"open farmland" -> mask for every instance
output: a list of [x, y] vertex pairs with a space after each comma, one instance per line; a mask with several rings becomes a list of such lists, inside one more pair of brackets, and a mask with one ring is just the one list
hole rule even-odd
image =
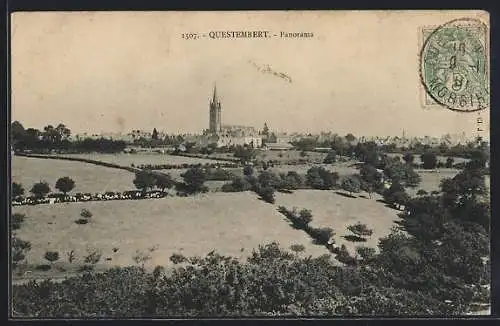
[[209, 159], [179, 156], [155, 153], [145, 153], [129, 154], [125, 153], [113, 154], [91, 153], [89, 154], [66, 154], [63, 156], [89, 159], [126, 166], [131, 166], [132, 163], [136, 166], [144, 164], [158, 165], [165, 164], [170, 164], [174, 165], [179, 164], [185, 164], [226, 163], [228, 162]]
[[295, 171], [301, 175], [305, 175], [309, 169], [315, 166], [320, 166], [331, 172], [337, 172], [341, 176], [345, 176], [355, 174], [360, 171], [351, 165], [355, 162], [341, 162], [333, 164], [312, 164], [290, 165], [281, 165], [272, 167], [267, 170], [276, 173], [286, 173], [289, 171]]
[[[256, 159], [260, 161], [277, 161], [284, 164], [291, 161], [306, 160], [312, 163], [322, 163], [327, 154], [327, 153], [307, 151], [305, 156], [301, 156], [301, 151], [295, 150], [285, 150], [281, 151], [277, 150], [267, 150], [257, 149], [256, 154], [257, 152]], [[213, 153], [208, 156], [212, 159], [234, 158], [234, 155], [231, 153]]]
[[[181, 253], [187, 256], [196, 255], [204, 255], [215, 249], [222, 254], [238, 257], [247, 257], [258, 245], [276, 241], [286, 248], [293, 244], [301, 244], [306, 247], [305, 254], [316, 256], [328, 253], [325, 247], [313, 244], [310, 238], [303, 232], [292, 228], [274, 206], [257, 199], [256, 195], [250, 192], [242, 193], [213, 193], [184, 198], [174, 197], [154, 200], [94, 202], [14, 207], [12, 213], [23, 213], [28, 216], [21, 229], [17, 231], [19, 237], [32, 242], [32, 248], [28, 255], [29, 264], [44, 264], [43, 254], [48, 250], [58, 250], [62, 260], [66, 260], [65, 253], [71, 250], [75, 250], [77, 261], [81, 262], [88, 246], [102, 250], [103, 260], [108, 257], [112, 259], [104, 264], [126, 266], [134, 263], [132, 258], [137, 250], [145, 250], [157, 244], [158, 248], [152, 255], [151, 265], [170, 265], [169, 257], [174, 253]], [[82, 208], [90, 210], [94, 215], [90, 224], [80, 225], [75, 223]], [[120, 248], [117, 252], [113, 252], [113, 247]]]
[[[470, 159], [459, 157], [452, 157], [454, 161], [454, 164], [468, 162], [469, 160]], [[422, 164], [421, 157], [421, 156], [417, 154], [415, 155], [414, 156], [414, 163], [417, 164]], [[438, 161], [438, 162], [442, 162], [445, 163], [448, 157], [446, 156], [437, 155], [436, 157]], [[398, 156], [402, 159], [404, 155], [405, 154], [393, 153], [386, 154], [390, 157], [394, 157]]]
[[109, 191], [123, 191], [135, 188], [133, 184], [134, 174], [128, 171], [100, 166], [83, 162], [48, 159], [31, 158], [19, 156], [12, 156], [12, 181], [17, 182], [22, 184], [28, 193], [34, 183], [42, 181], [48, 182], [53, 192], [56, 181], [61, 177], [68, 176], [75, 181], [75, 187], [72, 193], [81, 192], [89, 192], [91, 193]]
[[[295, 207], [299, 210], [303, 208], [312, 210], [313, 219], [311, 223], [312, 227], [331, 227], [336, 234], [334, 238], [336, 242], [339, 246], [345, 244], [348, 250], [354, 253], [355, 247], [360, 245], [372, 247], [377, 249], [378, 239], [389, 234], [392, 227], [397, 225], [394, 222], [400, 219], [397, 215], [399, 211], [390, 208], [382, 203], [377, 201], [380, 197], [375, 194], [372, 199], [366, 198], [351, 198], [340, 195], [332, 191], [310, 190], [298, 190], [291, 194], [276, 193], [276, 204], [284, 206], [289, 209]], [[354, 224], [359, 221], [365, 224], [373, 231], [373, 235], [365, 242], [349, 242], [342, 237], [351, 233], [345, 228], [350, 225]]]

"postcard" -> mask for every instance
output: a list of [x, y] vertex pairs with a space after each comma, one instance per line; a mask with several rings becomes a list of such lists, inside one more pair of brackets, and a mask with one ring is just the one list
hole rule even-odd
[[376, 317], [490, 315], [490, 165], [489, 161], [490, 59], [490, 25], [488, 12], [456, 10], [379, 11], [176, 11], [16, 12], [11, 15], [11, 121], [10, 126], [11, 172], [10, 262], [11, 278], [11, 319], [155, 318]]

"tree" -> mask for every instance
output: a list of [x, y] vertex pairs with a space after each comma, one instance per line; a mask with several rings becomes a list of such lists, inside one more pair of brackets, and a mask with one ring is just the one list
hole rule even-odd
[[392, 182], [390, 188], [385, 191], [383, 195], [384, 196], [384, 200], [390, 205], [399, 209], [401, 205], [405, 205], [409, 198], [408, 194], [405, 191], [404, 187], [400, 183], [396, 181], [397, 182]]
[[406, 172], [409, 168], [409, 166], [397, 161], [391, 159], [384, 169], [384, 174], [392, 181], [396, 181], [400, 182], [405, 178], [405, 174]]
[[262, 171], [258, 176], [258, 181], [261, 187], [270, 187], [274, 189], [281, 189], [282, 187], [282, 180], [279, 176], [272, 172], [268, 171]]
[[452, 157], [447, 157], [445, 165], [446, 168], [452, 168], [454, 163], [454, 158]]
[[378, 146], [375, 142], [371, 141], [369, 142], [361, 143], [357, 143], [354, 149], [354, 154], [359, 160], [363, 162], [374, 166], [378, 166], [378, 163], [380, 159], [381, 154]]
[[374, 190], [378, 190], [382, 188], [382, 174], [373, 166], [369, 164], [365, 164], [360, 168], [361, 189], [367, 192], [371, 199], [371, 194]]
[[18, 267], [22, 260], [23, 261], [26, 257], [26, 255], [29, 250], [31, 250], [31, 243], [27, 241], [22, 240], [16, 236], [15, 235], [12, 237], [11, 246], [11, 255], [13, 266], [14, 268]]
[[134, 181], [133, 182], [136, 188], [141, 190], [144, 192], [146, 192], [154, 187], [156, 183], [156, 179], [150, 170], [142, 170], [142, 171], [136, 172]]
[[262, 134], [267, 137], [268, 135], [269, 137], [269, 129], [267, 123], [264, 123], [264, 128], [263, 126]]
[[370, 263], [374, 258], [376, 254], [376, 250], [375, 249], [371, 247], [362, 246], [358, 246], [354, 249], [356, 250], [356, 254], [360, 256], [365, 264]]
[[69, 177], [67, 176], [59, 178], [56, 182], [55, 187], [55, 188], [62, 192], [66, 197], [66, 194], [72, 190], [75, 186], [75, 182]]
[[356, 138], [352, 133], [348, 133], [345, 137], [345, 139], [349, 142], [353, 142], [357, 139]]
[[330, 150], [327, 155], [323, 162], [325, 164], [332, 164], [336, 162], [336, 152], [334, 150]]
[[353, 193], [358, 193], [360, 192], [361, 184], [359, 179], [357, 176], [351, 175], [344, 179], [342, 183], [342, 189], [348, 192], [352, 196]]
[[258, 192], [262, 199], [267, 202], [273, 204], [275, 203], [274, 190], [273, 188], [269, 186], [264, 186], [266, 187], [261, 187]]
[[19, 144], [23, 143], [26, 136], [26, 132], [23, 125], [18, 121], [13, 121], [11, 124], [10, 134], [11, 136], [11, 143], [15, 149], [17, 149]]
[[45, 252], [44, 258], [50, 262], [52, 266], [52, 263], [60, 259], [59, 254], [57, 251], [56, 251], [49, 251]]
[[256, 156], [256, 152], [254, 149], [244, 146], [237, 145], [235, 149], [234, 156], [235, 157], [239, 158], [243, 164], [245, 164], [249, 162], [255, 158]]
[[56, 136], [56, 140], [59, 142], [62, 140], [68, 139], [71, 135], [71, 130], [64, 125], [64, 124], [61, 123], [57, 125], [55, 129]]
[[163, 174], [155, 176], [155, 186], [162, 190], [163, 192], [167, 189], [168, 189], [172, 188], [175, 184], [174, 180], [173, 180], [169, 174]]
[[200, 166], [189, 169], [181, 175], [184, 181], [185, 190], [189, 193], [193, 194], [208, 191], [204, 184], [206, 180], [206, 173]]
[[405, 186], [414, 188], [418, 186], [422, 180], [420, 175], [416, 172], [414, 170], [410, 165], [407, 165], [404, 171], [405, 173], [404, 178], [405, 182]]
[[252, 176], [254, 172], [254, 170], [252, 166], [248, 165], [244, 166], [243, 170], [243, 174], [246, 176]]
[[50, 187], [48, 183], [44, 181], [40, 181], [40, 182], [34, 184], [30, 191], [36, 198], [42, 198], [47, 195], [50, 191]]
[[304, 183], [303, 177], [300, 175], [295, 171], [288, 171], [287, 175], [282, 175], [282, 184], [283, 188], [290, 190], [294, 190], [297, 189], [303, 185]]
[[431, 152], [423, 152], [425, 153], [421, 154], [421, 160], [423, 164], [423, 168], [426, 169], [435, 169], [437, 164], [437, 155]]
[[24, 214], [19, 213], [15, 213], [11, 215], [11, 226], [12, 230], [16, 230], [20, 229], [22, 223], [26, 217], [26, 215]]
[[25, 190], [24, 189], [20, 183], [13, 182], [12, 185], [11, 191], [12, 195], [12, 198], [16, 198], [24, 195]]
[[412, 165], [414, 161], [414, 157], [413, 153], [409, 152], [406, 152], [403, 157], [404, 162], [407, 164]]
[[423, 189], [419, 189], [416, 194], [418, 195], [416, 196], [424, 196], [428, 195], [428, 192], [427, 191]]
[[299, 211], [298, 218], [303, 226], [306, 227], [312, 220], [312, 211], [304, 208]]
[[362, 241], [366, 241], [365, 237], [369, 237], [373, 234], [373, 230], [369, 229], [368, 228], [366, 224], [363, 224], [359, 222], [355, 224], [351, 225], [346, 228], [355, 235], [355, 237]]
[[158, 140], [158, 132], [155, 127], [152, 132], [152, 140]]
[[306, 180], [308, 185], [314, 189], [318, 189], [327, 190], [334, 188], [337, 184], [339, 177], [338, 173], [334, 172], [333, 173], [323, 168], [324, 167], [314, 166], [309, 169], [306, 173]]

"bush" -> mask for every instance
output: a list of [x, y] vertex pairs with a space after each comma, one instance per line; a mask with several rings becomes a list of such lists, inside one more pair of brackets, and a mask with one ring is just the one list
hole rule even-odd
[[332, 164], [336, 162], [336, 152], [334, 150], [330, 150], [332, 151], [329, 151], [323, 162], [325, 164]]
[[210, 169], [207, 171], [206, 180], [217, 181], [223, 181], [232, 180], [234, 177], [233, 173], [228, 170], [222, 169], [223, 168], [219, 168], [215, 169]]
[[19, 230], [26, 217], [26, 215], [19, 213], [15, 213], [11, 215], [11, 226], [12, 230]]
[[336, 258], [339, 262], [343, 263], [348, 266], [352, 266], [357, 264], [357, 260], [349, 254], [349, 253], [345, 245], [342, 245], [337, 254]]
[[171, 261], [175, 264], [177, 264], [182, 263], [187, 261], [186, 257], [185, 257], [181, 254], [180, 254], [175, 253], [171, 255], [170, 260]]
[[299, 244], [294, 244], [290, 246], [290, 250], [291, 250], [296, 253], [298, 254], [299, 253], [305, 251], [305, 247], [303, 245]]
[[102, 252], [100, 250], [94, 249], [87, 249], [87, 251], [88, 255], [84, 258], [84, 263], [87, 264], [91, 264], [92, 266], [98, 263], [100, 260], [102, 256]]
[[338, 173], [334, 172], [333, 173], [327, 170], [322, 167], [312, 167], [307, 171], [306, 176], [307, 183], [311, 188], [325, 190], [332, 189], [336, 186], [339, 179]]
[[19, 183], [13, 182], [11, 188], [12, 198], [16, 198], [24, 195], [25, 191], [21, 184]]
[[365, 271], [354, 267], [337, 267], [325, 256], [316, 258], [308, 257], [301, 258], [280, 248], [276, 242], [255, 249], [245, 263], [232, 258], [213, 254], [202, 258], [193, 256], [186, 265], [177, 267], [169, 275], [159, 272], [149, 273], [140, 268], [113, 268], [103, 273], [87, 274], [69, 278], [61, 283], [47, 281], [13, 285], [13, 309], [17, 317], [60, 318], [97, 317], [118, 318], [129, 317], [160, 318], [166, 316], [177, 317], [284, 316], [381, 315], [451, 314], [450, 306], [443, 303], [424, 293], [391, 287], [395, 284], [386, 284], [375, 269]]
[[30, 191], [35, 197], [40, 198], [41, 198], [47, 195], [50, 191], [50, 187], [48, 183], [44, 181], [40, 181], [39, 183], [35, 183], [31, 189]]
[[55, 261], [59, 260], [59, 253], [56, 251], [47, 251], [43, 257], [51, 263], [55, 262]]
[[189, 169], [180, 176], [184, 179], [184, 183], [181, 190], [185, 191], [189, 194], [194, 194], [208, 191], [207, 187], [204, 184], [206, 180], [206, 172], [200, 167], [197, 167]]
[[426, 152], [421, 155], [421, 160], [423, 163], [423, 168], [426, 169], [435, 169], [437, 165], [437, 155], [431, 152]]
[[342, 183], [342, 189], [348, 192], [352, 197], [352, 193], [359, 193], [361, 189], [361, 184], [360, 179], [356, 176], [352, 175], [344, 179]]
[[83, 218], [88, 219], [92, 217], [94, 215], [87, 209], [83, 208], [81, 211], [80, 216]]
[[262, 187], [258, 192], [258, 193], [265, 202], [273, 204], [275, 203], [274, 190], [272, 187]]
[[31, 243], [27, 241], [22, 240], [16, 236], [15, 235], [12, 237], [11, 246], [11, 255], [12, 263], [14, 268], [17, 268], [22, 261], [25, 260], [27, 252], [32, 249], [31, 248]]
[[332, 228], [326, 227], [324, 228], [311, 228], [308, 230], [311, 237], [316, 240], [317, 243], [320, 244], [327, 245], [329, 240], [333, 237], [335, 233], [334, 233]]
[[356, 222], [358, 223], [351, 225], [346, 228], [356, 236], [360, 238], [364, 239], [364, 237], [368, 237], [372, 235], [373, 234], [373, 230], [369, 229], [368, 228], [366, 224], [361, 224], [360, 222]]

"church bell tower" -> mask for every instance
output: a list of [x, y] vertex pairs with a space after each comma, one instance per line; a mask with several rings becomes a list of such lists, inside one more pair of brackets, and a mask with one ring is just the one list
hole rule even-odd
[[221, 118], [221, 104], [217, 96], [217, 91], [215, 83], [214, 85], [213, 96], [211, 102], [210, 101], [209, 118], [209, 132], [212, 134], [217, 134], [221, 132], [222, 131]]

